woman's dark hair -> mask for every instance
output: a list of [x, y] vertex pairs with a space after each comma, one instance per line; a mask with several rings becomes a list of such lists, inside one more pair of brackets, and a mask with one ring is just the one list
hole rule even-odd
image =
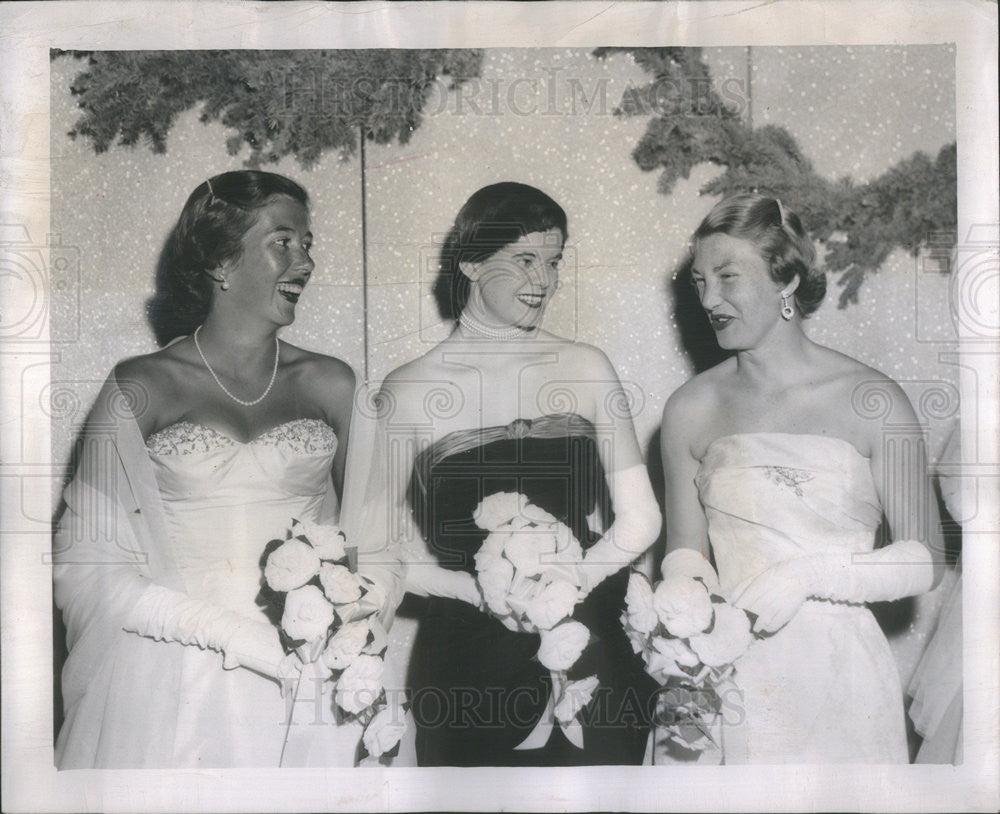
[[227, 261], [238, 260], [242, 250], [242, 239], [256, 221], [260, 210], [275, 196], [287, 195], [308, 208], [308, 194], [299, 184], [281, 175], [264, 171], [238, 170], [216, 175], [196, 187], [187, 200], [161, 254], [157, 270], [156, 293], [147, 306], [150, 319], [158, 341], [162, 346], [178, 336], [189, 334], [203, 322], [209, 311], [212, 299], [214, 270]]
[[481, 262], [506, 246], [534, 232], [545, 232], [556, 227], [562, 233], [563, 241], [567, 238], [567, 219], [564, 210], [550, 197], [535, 187], [515, 182], [501, 182], [480, 189], [468, 199], [459, 212], [442, 248], [439, 263], [439, 272], [433, 291], [443, 319], [458, 319], [469, 298], [470, 280], [460, 269], [460, 262]]
[[768, 265], [771, 277], [777, 283], [788, 284], [798, 273], [799, 283], [793, 295], [800, 313], [806, 317], [817, 309], [826, 294], [826, 278], [823, 270], [815, 268], [815, 250], [797, 214], [782, 205], [778, 199], [758, 194], [739, 194], [724, 199], [715, 205], [696, 230], [692, 239], [692, 248], [701, 239], [720, 233], [751, 242]]

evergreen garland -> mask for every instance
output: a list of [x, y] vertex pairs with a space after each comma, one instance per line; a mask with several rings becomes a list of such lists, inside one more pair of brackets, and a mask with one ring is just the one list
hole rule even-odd
[[325, 151], [335, 150], [345, 159], [356, 151], [360, 130], [374, 143], [406, 142], [421, 122], [423, 110], [431, 95], [454, 87], [479, 74], [483, 52], [469, 49], [425, 50], [377, 49], [369, 50], [257, 51], [253, 50], [53, 52], [52, 59], [66, 55], [87, 59], [88, 67], [76, 77], [70, 89], [84, 112], [68, 135], [88, 137], [99, 154], [114, 144], [133, 146], [145, 140], [155, 153], [166, 153], [168, 132], [179, 114], [201, 104], [201, 122], [219, 121], [233, 132], [226, 142], [229, 154], [236, 155], [247, 144], [251, 150], [245, 165], [256, 168], [292, 154], [304, 168], [311, 168]]
[[743, 122], [735, 105], [727, 103], [714, 88], [700, 48], [600, 48], [593, 53], [600, 60], [615, 52], [627, 52], [653, 79], [648, 85], [627, 88], [615, 113], [622, 116], [653, 116], [632, 157], [643, 171], [659, 170], [658, 191], [669, 195], [678, 179], [688, 178], [693, 167], [706, 162], [725, 167], [725, 171], [702, 188], [702, 195], [723, 195], [751, 191], [777, 196], [797, 211], [809, 233], [826, 247], [825, 267], [838, 276], [840, 308], [858, 300], [858, 290], [867, 274], [877, 271], [897, 246], [915, 255], [932, 238], [936, 249], [950, 249], [954, 244], [957, 225], [956, 144], [945, 145], [934, 159], [918, 151], [870, 182], [858, 185], [846, 177], [832, 182], [818, 175], [792, 135], [783, 128], [769, 125], [753, 129]]

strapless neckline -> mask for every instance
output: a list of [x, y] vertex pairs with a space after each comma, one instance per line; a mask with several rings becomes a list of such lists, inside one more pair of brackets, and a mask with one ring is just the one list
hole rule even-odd
[[835, 436], [828, 436], [811, 433], [794, 433], [762, 431], [754, 432], [729, 433], [716, 438], [705, 448], [704, 459], [714, 447], [727, 441], [731, 442], [741, 438], [756, 438], [763, 440], [770, 438], [793, 439], [806, 439], [814, 441], [830, 442], [845, 449], [866, 463], [870, 461], [870, 457], [862, 454], [852, 442]]
[[173, 423], [151, 434], [146, 440], [147, 451], [152, 455], [168, 455], [178, 453], [178, 439], [188, 443], [188, 448], [180, 451], [185, 454], [201, 450], [193, 448], [191, 441], [198, 442], [197, 447], [204, 447], [204, 451], [232, 447], [243, 448], [264, 445], [277, 445], [285, 441], [299, 441], [303, 438], [314, 438], [319, 442], [317, 451], [327, 452], [336, 442], [336, 435], [331, 427], [320, 419], [308, 418], [299, 418], [283, 422], [269, 428], [246, 441], [242, 441], [204, 423], [184, 420]]

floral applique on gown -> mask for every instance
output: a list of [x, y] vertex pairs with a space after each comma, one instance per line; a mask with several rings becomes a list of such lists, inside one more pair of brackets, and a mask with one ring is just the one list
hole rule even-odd
[[[725, 762], [772, 763], [856, 762], [861, 763], [906, 763], [908, 759], [902, 691], [898, 671], [885, 635], [866, 605], [808, 599], [787, 625], [769, 637], [758, 641], [736, 663], [735, 682], [744, 695], [741, 703], [729, 703], [723, 733]], [[724, 595], [732, 596], [772, 564], [803, 555], [841, 549], [859, 552], [872, 551], [882, 512], [868, 460], [846, 441], [823, 436], [768, 433], [723, 436], [711, 444], [701, 462], [696, 481], [708, 521], [709, 535]]]
[[[268, 620], [257, 601], [261, 577], [260, 557], [268, 540], [283, 536], [292, 518], [317, 520], [328, 486], [337, 439], [332, 429], [320, 420], [302, 419], [281, 424], [246, 443], [237, 442], [210, 428], [188, 422], [172, 425], [151, 436], [146, 442], [169, 527], [171, 552], [186, 593], [257, 620]], [[155, 645], [182, 662], [172, 765], [195, 767], [278, 767], [288, 727], [289, 708], [275, 681], [247, 669], [224, 670], [220, 652], [160, 641]], [[306, 723], [321, 722], [323, 727], [310, 727], [312, 762], [332, 766], [352, 766], [361, 731], [359, 726], [336, 724], [328, 696]]]
[[[592, 640], [568, 675], [573, 680], [596, 674], [601, 684], [590, 704], [582, 712], [584, 749], [574, 746], [555, 725], [543, 747], [517, 750], [543, 717], [551, 692], [550, 673], [536, 659], [539, 635], [510, 631], [497, 619], [460, 600], [432, 596], [426, 600], [415, 639], [410, 672], [418, 763], [422, 766], [449, 765], [463, 766], [641, 764], [649, 732], [648, 717], [654, 686], [627, 641], [620, 623], [628, 572], [624, 568], [601, 583], [574, 611], [574, 618], [589, 627]], [[588, 517], [603, 511], [605, 524], [610, 522], [610, 501], [592, 423], [575, 414], [565, 413], [512, 422], [509, 426], [452, 432], [436, 442], [415, 460], [409, 500], [433, 561], [444, 568], [474, 574], [474, 556], [487, 534], [473, 522], [473, 512], [483, 498], [498, 492], [517, 492], [568, 525], [585, 550], [599, 537], [588, 525]]]

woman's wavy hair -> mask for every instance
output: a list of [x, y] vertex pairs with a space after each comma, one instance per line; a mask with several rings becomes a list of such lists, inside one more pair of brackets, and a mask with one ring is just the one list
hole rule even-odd
[[156, 292], [146, 306], [158, 342], [163, 346], [176, 337], [190, 334], [208, 316], [213, 294], [214, 272], [221, 264], [241, 258], [243, 238], [256, 221], [260, 211], [274, 196], [287, 195], [308, 208], [308, 194], [299, 184], [279, 174], [252, 170], [237, 170], [216, 175], [199, 185], [189, 196], [160, 256], [156, 278]]
[[692, 248], [702, 239], [714, 234], [724, 234], [751, 242], [768, 265], [771, 278], [781, 284], [787, 284], [798, 274], [800, 283], [793, 294], [800, 313], [806, 317], [818, 308], [826, 293], [826, 276], [822, 270], [815, 267], [816, 251], [798, 215], [786, 207], [776, 198], [758, 194], [739, 194], [724, 199], [715, 205], [696, 230], [691, 241]]
[[439, 261], [438, 274], [433, 290], [442, 318], [455, 320], [460, 316], [468, 301], [470, 293], [470, 279], [461, 271], [460, 264], [464, 262], [479, 262], [491, 256], [499, 250], [531, 233], [559, 229], [565, 242], [568, 235], [566, 214], [559, 204], [538, 188], [515, 182], [501, 182], [481, 188], [471, 196], [461, 208], [444, 242]]

